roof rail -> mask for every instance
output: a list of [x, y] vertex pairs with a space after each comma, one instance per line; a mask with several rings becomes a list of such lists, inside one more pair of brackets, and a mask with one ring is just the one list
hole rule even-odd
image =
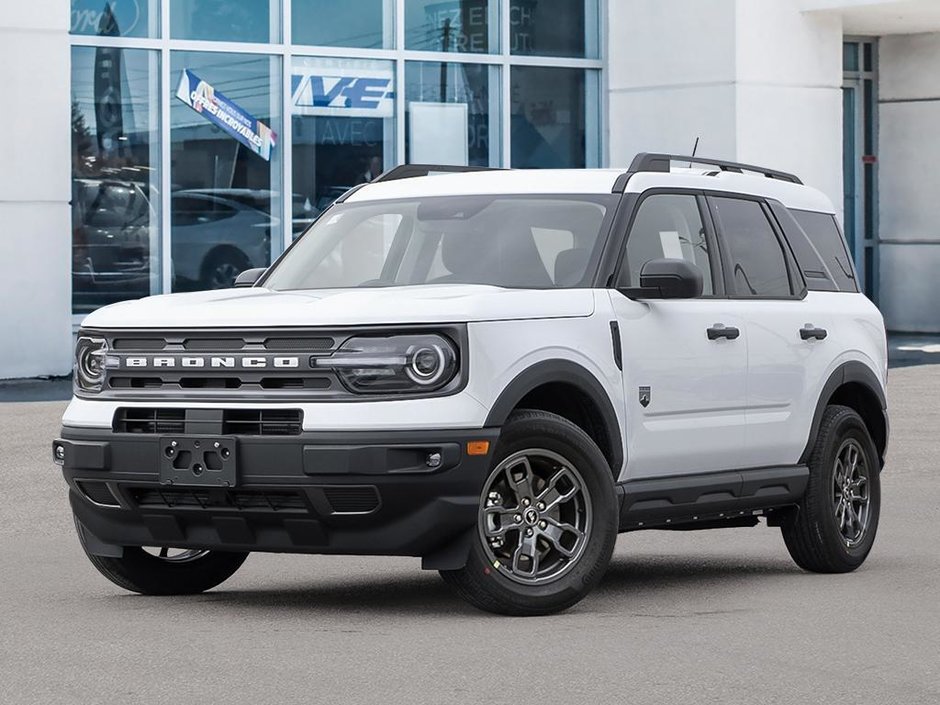
[[634, 159], [628, 171], [620, 176], [616, 181], [613, 188], [613, 193], [623, 193], [630, 178], [637, 173], [647, 172], [670, 173], [672, 162], [686, 162], [690, 165], [697, 164], [716, 167], [721, 171], [727, 171], [739, 173], [750, 172], [756, 173], [768, 178], [779, 180], [802, 185], [801, 179], [793, 174], [753, 165], [729, 161], [690, 156], [659, 153], [640, 153]]
[[431, 175], [441, 173], [461, 173], [494, 170], [502, 170], [496, 167], [417, 164], [403, 164], [384, 172], [375, 178], [369, 183], [377, 183]]

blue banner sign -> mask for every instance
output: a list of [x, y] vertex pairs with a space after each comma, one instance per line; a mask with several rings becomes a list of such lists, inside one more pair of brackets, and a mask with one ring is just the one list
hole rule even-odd
[[176, 96], [181, 100], [265, 160], [270, 160], [277, 136], [268, 126], [262, 123], [188, 69], [184, 69], [181, 75]]
[[291, 79], [292, 112], [297, 115], [388, 118], [394, 116], [394, 75], [390, 62], [317, 62], [306, 60], [294, 62]]

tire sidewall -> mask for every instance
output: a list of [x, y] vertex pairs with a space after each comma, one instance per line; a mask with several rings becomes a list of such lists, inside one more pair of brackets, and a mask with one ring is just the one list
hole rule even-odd
[[[854, 566], [862, 564], [873, 546], [877, 532], [881, 505], [880, 467], [877, 450], [861, 418], [853, 411], [845, 409], [823, 439], [820, 448], [811, 461], [810, 473], [818, 473], [817, 491], [808, 500], [814, 502], [818, 518], [815, 528], [823, 542], [837, 552], [842, 560]], [[864, 452], [870, 496], [869, 524], [862, 542], [852, 547], [846, 546], [835, 518], [832, 505], [832, 492], [837, 454], [843, 443], [850, 439], [857, 441]]]

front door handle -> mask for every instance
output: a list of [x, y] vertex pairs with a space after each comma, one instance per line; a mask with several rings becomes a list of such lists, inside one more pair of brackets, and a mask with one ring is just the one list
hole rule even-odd
[[707, 329], [707, 335], [709, 340], [716, 340], [722, 338], [730, 340], [734, 340], [738, 338], [740, 334], [739, 328], [729, 326], [725, 326], [722, 324], [715, 324], [714, 326]]
[[827, 337], [828, 333], [826, 329], [815, 327], [811, 324], [806, 324], [800, 331], [800, 335], [803, 341], [812, 339], [823, 340]]

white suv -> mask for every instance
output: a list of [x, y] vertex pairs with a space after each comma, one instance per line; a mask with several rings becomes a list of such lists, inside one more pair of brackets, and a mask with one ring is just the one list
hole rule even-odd
[[792, 175], [735, 163], [643, 153], [628, 172], [477, 170], [405, 165], [343, 195], [271, 268], [242, 273], [234, 289], [153, 297], [103, 308], [84, 320], [76, 348], [75, 391], [52, 455], [63, 468], [79, 534], [92, 564], [119, 586], [145, 594], [195, 593], [228, 579], [251, 551], [417, 556], [477, 607], [506, 614], [546, 614], [574, 605], [602, 579], [619, 531], [778, 525], [797, 565], [815, 572], [850, 572], [864, 561], [874, 542], [880, 507], [879, 476], [887, 446], [886, 341], [882, 316], [861, 292], [830, 201]]

